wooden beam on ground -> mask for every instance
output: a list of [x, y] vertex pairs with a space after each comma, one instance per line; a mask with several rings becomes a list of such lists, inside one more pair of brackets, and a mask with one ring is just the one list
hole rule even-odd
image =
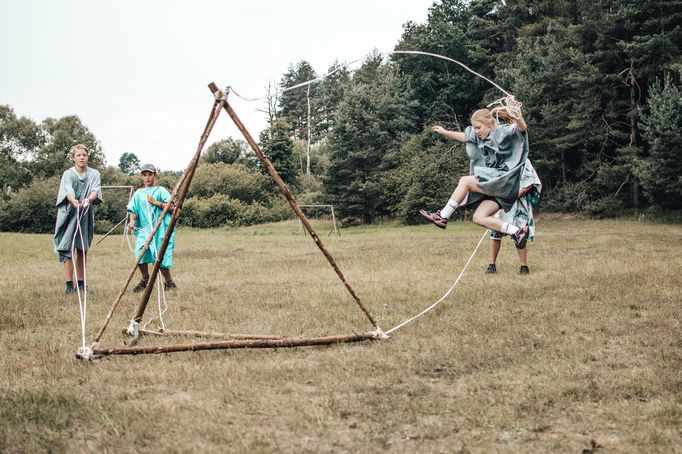
[[[248, 339], [252, 340], [269, 339], [267, 340], [276, 339], [297, 338], [293, 336], [290, 337], [277, 335], [267, 335], [245, 334], [232, 333], [210, 332], [186, 330], [173, 330], [155, 331], [140, 329], [139, 331], [139, 335], [162, 337], [181, 336], [190, 337], [224, 339]], [[127, 327], [121, 329], [123, 334], [127, 334]]]
[[323, 337], [315, 338], [299, 338], [260, 340], [246, 340], [238, 341], [234, 340], [191, 344], [183, 344], [159, 346], [145, 346], [102, 348], [97, 347], [93, 349], [93, 354], [102, 356], [115, 355], [127, 355], [154, 354], [187, 351], [217, 350], [224, 349], [269, 348], [288, 348], [310, 346], [332, 345], [332, 344], [357, 342], [371, 340], [379, 340], [374, 333], [359, 334]]

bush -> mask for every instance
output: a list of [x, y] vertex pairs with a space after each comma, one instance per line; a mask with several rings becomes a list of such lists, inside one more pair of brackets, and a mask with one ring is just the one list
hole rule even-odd
[[270, 177], [248, 169], [242, 164], [232, 164], [216, 163], [214, 164], [204, 164], [198, 167], [194, 176], [189, 192], [192, 197], [207, 198], [219, 194], [225, 195], [232, 199], [237, 199], [247, 204], [256, 202], [261, 203], [266, 202], [272, 194], [273, 184]]
[[207, 198], [192, 197], [185, 201], [180, 219], [183, 225], [199, 228], [230, 227], [244, 226], [293, 218], [295, 215], [285, 199], [275, 199], [274, 203], [262, 204], [257, 203], [247, 204], [240, 200], [232, 199], [228, 196], [223, 194], [216, 194]]
[[55, 204], [61, 176], [54, 176], [46, 179], [39, 178], [34, 180], [30, 186], [22, 188], [10, 196], [9, 200], [0, 202], [0, 230], [5, 231], [36, 233], [44, 233], [53, 232], [56, 223], [57, 209]]

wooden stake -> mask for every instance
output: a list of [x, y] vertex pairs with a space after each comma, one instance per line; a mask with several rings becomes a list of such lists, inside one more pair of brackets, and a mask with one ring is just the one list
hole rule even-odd
[[[326, 248], [314, 230], [312, 226], [300, 208], [294, 196], [283, 181], [270, 161], [264, 154], [229, 104], [225, 102], [223, 107], [242, 134], [275, 182], [311, 236], [347, 289], [353, 298], [370, 322], [376, 329], [380, 329], [378, 325], [369, 313], [358, 296], [348, 282], [332, 256]], [[215, 95], [219, 90], [215, 83], [210, 83], [209, 88]]]
[[357, 342], [369, 340], [378, 340], [373, 333], [366, 333], [364, 334], [359, 334], [313, 338], [293, 338], [285, 339], [230, 341], [211, 342], [192, 344], [183, 344], [159, 346], [127, 347], [101, 348], [93, 348], [93, 355], [127, 355], [150, 354], [167, 353], [185, 351], [193, 351], [227, 349], [256, 348], [289, 348], [307, 346], [332, 345], [332, 344]]

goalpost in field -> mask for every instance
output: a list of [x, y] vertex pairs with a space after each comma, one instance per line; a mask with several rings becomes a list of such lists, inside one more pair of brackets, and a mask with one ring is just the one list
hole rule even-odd
[[[98, 244], [108, 236], [119, 226], [123, 223], [123, 239], [122, 237], [121, 247], [123, 247], [123, 244], [127, 242], [129, 248], [132, 253], [133, 248], [130, 242], [127, 226], [129, 218], [129, 214], [126, 208], [125, 217], [120, 221], [116, 224], [105, 234], [97, 241], [96, 245]], [[128, 191], [128, 197], [126, 201], [126, 206], [132, 197], [135, 190], [133, 186], [115, 185], [111, 186], [101, 186], [102, 190], [109, 189], [124, 189]]]
[[[329, 236], [333, 233], [340, 237], [340, 231], [338, 227], [335, 215], [334, 206], [330, 204], [308, 204], [306, 205], [299, 205], [300, 208], [313, 208], [317, 209], [321, 208], [325, 209], [329, 209], [331, 213], [332, 226], [327, 236]], [[304, 229], [303, 224], [300, 217], [298, 221], [300, 235], [301, 234], [306, 234], [306, 230]]]

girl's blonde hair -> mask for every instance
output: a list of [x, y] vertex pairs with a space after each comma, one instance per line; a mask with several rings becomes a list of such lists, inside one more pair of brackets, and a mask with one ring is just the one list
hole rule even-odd
[[75, 152], [78, 150], [84, 150], [89, 156], [89, 151], [85, 145], [81, 144], [75, 144], [77, 145], [73, 145], [70, 150], [70, 154], [72, 158], [75, 156]]
[[477, 110], [471, 115], [471, 122], [476, 121], [480, 121], [488, 125], [492, 130], [500, 121], [506, 123], [511, 123], [514, 119], [509, 115], [508, 115], [506, 110], [502, 110], [499, 106], [495, 108], [491, 109], [486, 108]]

